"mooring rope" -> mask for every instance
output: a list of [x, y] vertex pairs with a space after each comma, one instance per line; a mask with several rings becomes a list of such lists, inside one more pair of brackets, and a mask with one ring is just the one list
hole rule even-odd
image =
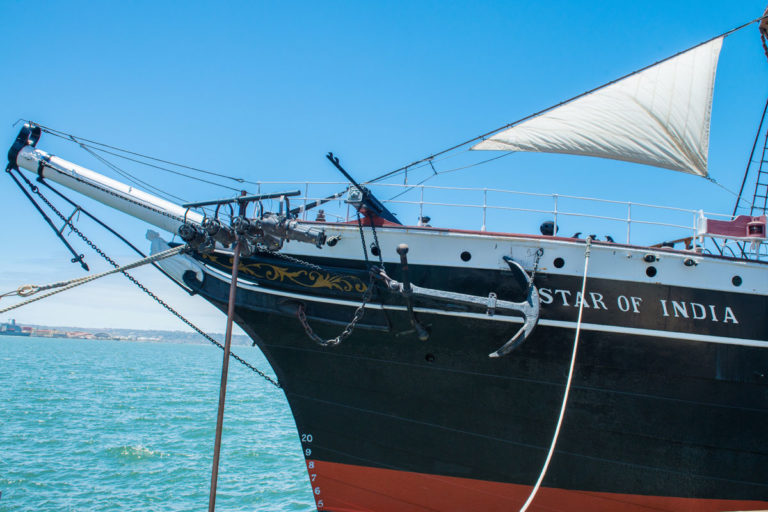
[[174, 256], [184, 251], [187, 246], [177, 246], [126, 265], [119, 267], [97, 274], [85, 277], [40, 286], [30, 285], [24, 285], [17, 290], [17, 295], [29, 296], [43, 290], [56, 288], [51, 292], [35, 297], [26, 300], [2, 309], [0, 309], [0, 314], [43, 299], [72, 288], [79, 286], [106, 276], [120, 272], [124, 272], [128, 270]]
[[587, 278], [588, 267], [591, 249], [591, 238], [587, 237], [586, 241], [585, 256], [585, 262], [583, 278], [581, 290], [581, 301], [579, 305], [579, 309], [574, 341], [568, 376], [557, 425], [552, 440], [547, 457], [538, 479], [527, 500], [520, 509], [520, 512], [525, 512], [533, 501], [540, 487], [547, 472], [559, 435], [567, 405], [574, 371], [582, 321], [582, 317]]

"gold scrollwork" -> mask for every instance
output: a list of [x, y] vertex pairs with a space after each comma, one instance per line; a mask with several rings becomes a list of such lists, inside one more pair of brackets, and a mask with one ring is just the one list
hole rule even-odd
[[[354, 291], [360, 293], [367, 291], [367, 285], [355, 276], [345, 275], [335, 275], [315, 270], [298, 269], [292, 270], [288, 268], [266, 263], [251, 262], [247, 263], [240, 261], [239, 271], [255, 278], [278, 282], [290, 282], [308, 288], [322, 288], [347, 292]], [[231, 267], [233, 263], [233, 257], [221, 257], [217, 255], [203, 255], [203, 258], [207, 259], [214, 263]]]

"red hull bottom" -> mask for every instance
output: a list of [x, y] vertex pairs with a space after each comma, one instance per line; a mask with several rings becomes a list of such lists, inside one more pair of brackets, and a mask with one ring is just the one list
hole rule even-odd
[[[507, 512], [519, 510], [531, 491], [531, 486], [519, 485], [350, 465], [321, 461], [308, 461], [308, 469], [318, 510], [338, 512], [389, 512], [458, 511]], [[664, 511], [688, 512], [751, 511], [768, 510], [768, 502], [731, 500], [682, 498], [568, 490], [541, 487], [529, 511], [535, 512], [572, 511], [609, 512], [625, 511], [632, 512]]]

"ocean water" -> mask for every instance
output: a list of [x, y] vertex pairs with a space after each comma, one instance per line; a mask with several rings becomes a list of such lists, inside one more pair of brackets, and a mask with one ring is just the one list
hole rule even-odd
[[[0, 511], [182, 511], [207, 509], [221, 366], [221, 351], [213, 346], [12, 337], [0, 337]], [[231, 360], [218, 484], [217, 511], [309, 511], [315, 509], [295, 426], [283, 393], [236, 362]], [[261, 369], [269, 368], [257, 348], [237, 346], [233, 350]]]

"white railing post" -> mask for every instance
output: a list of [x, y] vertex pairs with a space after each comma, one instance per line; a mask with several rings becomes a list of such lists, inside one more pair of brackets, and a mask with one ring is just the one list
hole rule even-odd
[[487, 189], [483, 189], [483, 218], [482, 222], [481, 231], [485, 231], [486, 230], [487, 208]]
[[[697, 213], [693, 213], [693, 222], [692, 245], [692, 249], [696, 251], [697, 243]], [[703, 247], [704, 241], [703, 235], [699, 240], [700, 245]]]
[[558, 227], [558, 219], [557, 221], [558, 213], [558, 196], [557, 194], [553, 194], [554, 205], [553, 218], [554, 224], [553, 231], [553, 235], [557, 237]]
[[[257, 185], [257, 195], [261, 195], [262, 191], [261, 186], [261, 182], [258, 182]], [[260, 209], [261, 202], [257, 202], [256, 204], [256, 208], [257, 210]], [[254, 217], [256, 215], [255, 211], [254, 213]]]
[[309, 183], [308, 181], [305, 185], [304, 207], [303, 214], [303, 220], [306, 221], [307, 219], [307, 205], [308, 195]]
[[423, 215], [424, 194], [424, 184], [419, 187], [421, 188], [420, 192], [419, 213], [419, 223], [423, 222], [422, 221]]
[[628, 209], [627, 216], [627, 244], [630, 244], [631, 226], [631, 209], [632, 203], [628, 201], [627, 205]]

